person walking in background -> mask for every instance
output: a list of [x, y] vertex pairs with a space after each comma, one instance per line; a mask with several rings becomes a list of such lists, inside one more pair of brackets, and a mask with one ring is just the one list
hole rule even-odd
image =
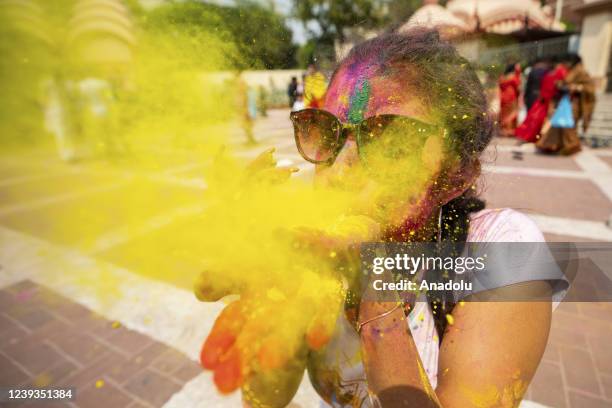
[[253, 133], [254, 120], [256, 116], [256, 94], [251, 90], [249, 88], [246, 82], [238, 75], [234, 79], [234, 88], [236, 100], [236, 109], [242, 130], [243, 130], [246, 137], [246, 143], [250, 145], [257, 143]]
[[501, 134], [508, 137], [513, 136], [516, 128], [519, 109], [519, 100], [521, 77], [521, 70], [519, 64], [510, 64], [499, 78], [498, 83], [500, 94], [500, 107], [499, 120], [501, 127]]
[[299, 111], [305, 109], [303, 94], [302, 95], [301, 93], [296, 96], [296, 99], [293, 105], [291, 110], [295, 112], [295, 111]]
[[559, 62], [552, 71], [545, 74], [542, 80], [540, 88], [539, 97], [529, 110], [525, 121], [516, 129], [515, 134], [516, 137], [526, 143], [535, 143], [539, 138], [544, 124], [549, 115], [554, 100], [559, 94], [559, 90], [557, 86], [559, 82], [564, 80], [568, 72], [567, 65], [563, 62]]
[[310, 64], [308, 68], [306, 76], [304, 78], [304, 104], [306, 108], [319, 108], [322, 106], [325, 96], [327, 88], [326, 78], [318, 69], [315, 64]]
[[583, 133], [587, 130], [590, 122], [595, 102], [594, 83], [590, 75], [585, 70], [580, 57], [576, 55], [572, 59], [570, 71], [560, 87], [562, 96], [552, 117], [550, 129], [546, 132], [536, 145], [541, 152], [569, 155], [581, 151], [581, 146], [577, 131], [579, 121], [582, 121]]
[[577, 122], [581, 121], [583, 133], [586, 133], [590, 124], [596, 101], [595, 90], [595, 85], [593, 80], [589, 73], [585, 69], [580, 56], [575, 55], [573, 61], [572, 67], [566, 79], [571, 97], [574, 118], [576, 122], [577, 129]]
[[298, 84], [297, 77], [293, 76], [289, 84], [287, 89], [287, 93], [289, 101], [289, 108], [291, 108], [292, 109], [295, 102], [297, 98], [297, 92]]
[[292, 111], [297, 111], [301, 110], [305, 108], [304, 99], [304, 87], [305, 79], [306, 75], [304, 73], [302, 76], [302, 81], [297, 83], [296, 91], [295, 100], [291, 108]]
[[538, 98], [542, 80], [546, 73], [550, 71], [550, 60], [546, 58], [541, 58], [536, 60], [531, 68], [526, 81], [524, 93], [524, 101], [527, 111], [531, 108]]

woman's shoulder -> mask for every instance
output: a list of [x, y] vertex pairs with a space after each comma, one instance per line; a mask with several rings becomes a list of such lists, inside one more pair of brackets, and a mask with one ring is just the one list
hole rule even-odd
[[518, 211], [508, 208], [503, 208], [499, 209], [485, 209], [470, 215], [470, 227], [467, 238], [468, 242], [545, 242], [544, 236], [534, 221], [526, 215]]

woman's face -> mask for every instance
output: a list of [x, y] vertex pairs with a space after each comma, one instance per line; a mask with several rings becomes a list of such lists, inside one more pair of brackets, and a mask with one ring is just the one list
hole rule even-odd
[[[413, 231], [419, 230], [430, 217], [437, 206], [434, 192], [443, 161], [452, 159], [445, 153], [447, 140], [442, 126], [434, 132], [422, 133], [402, 125], [399, 121], [394, 121], [384, 132], [369, 143], [367, 149], [361, 148], [361, 158], [358, 148], [356, 131], [350, 131], [348, 138], [332, 165], [317, 165], [315, 182], [320, 185], [352, 191], [357, 195], [356, 211], [370, 216], [387, 227], [398, 227], [402, 225]], [[337, 72], [327, 92], [324, 109], [332, 113], [344, 123], [359, 123], [364, 119], [386, 114], [406, 116], [434, 125], [439, 121], [423, 103], [421, 98], [410, 89], [409, 81], [400, 81], [397, 77], [373, 75], [366, 65], [347, 64]]]

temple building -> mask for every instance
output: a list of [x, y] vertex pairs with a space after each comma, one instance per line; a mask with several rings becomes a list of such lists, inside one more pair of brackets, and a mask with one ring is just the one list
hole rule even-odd
[[440, 5], [437, 0], [424, 0], [423, 4], [398, 30], [405, 31], [415, 26], [424, 26], [437, 29], [443, 37], [455, 43], [460, 53], [470, 60], [483, 64], [504, 64], [514, 61], [530, 62], [536, 57], [562, 55], [568, 52], [578, 52], [583, 58], [585, 66], [595, 79], [600, 90], [607, 89], [612, 91], [612, 41], [612, 0], [550, 0], [543, 2], [536, 0], [449, 0], [445, 6]]
[[413, 26], [418, 25], [441, 29], [442, 33], [449, 37], [453, 37], [477, 33], [489, 33], [505, 35], [528, 30], [537, 30], [546, 32], [557, 33], [565, 31], [565, 27], [560, 22], [555, 20], [553, 10], [549, 5], [541, 6], [539, 0], [489, 0], [485, 1], [473, 0], [450, 0], [445, 7], [439, 5], [437, 0], [425, 0], [423, 6], [416, 11], [400, 29], [401, 31]]

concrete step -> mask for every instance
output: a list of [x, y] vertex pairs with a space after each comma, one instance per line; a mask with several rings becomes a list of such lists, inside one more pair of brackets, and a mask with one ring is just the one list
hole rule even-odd
[[612, 112], [608, 112], [598, 111], [597, 112], [593, 112], [593, 120], [605, 120], [612, 121]]
[[612, 121], [610, 122], [596, 121], [592, 121], [590, 124], [589, 128], [593, 130], [597, 129], [595, 130], [602, 132], [607, 132], [612, 131]]

